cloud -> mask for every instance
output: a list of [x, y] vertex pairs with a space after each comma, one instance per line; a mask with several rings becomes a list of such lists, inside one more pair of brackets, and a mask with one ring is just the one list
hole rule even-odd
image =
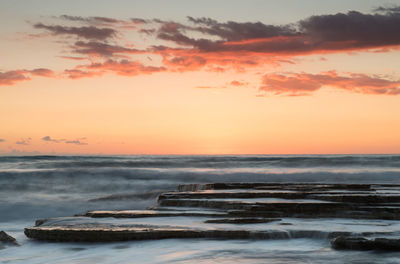
[[136, 76], [142, 74], [151, 74], [159, 72], [166, 71], [166, 67], [146, 66], [136, 61], [122, 60], [118, 61], [114, 60], [108, 60], [101, 63], [93, 63], [86, 65], [80, 65], [75, 69], [65, 70], [63, 74], [66, 74], [68, 78], [73, 79], [77, 79], [89, 77], [94, 77], [103, 75], [106, 73], [112, 73], [123, 76]]
[[[242, 23], [230, 21], [226, 23], [221, 23], [209, 18], [202, 18], [196, 19], [188, 16], [189, 21], [199, 26], [195, 27], [188, 27], [179, 23], [166, 22], [159, 28], [158, 37], [162, 39], [172, 41], [180, 45], [191, 46], [203, 52], [253, 52], [275, 54], [301, 54], [313, 52], [333, 52], [358, 49], [365, 49], [396, 45], [400, 45], [400, 16], [400, 12], [365, 14], [355, 11], [351, 11], [347, 13], [339, 13], [332, 15], [315, 15], [294, 24], [277, 26], [264, 24], [260, 22], [252, 23], [248, 22]], [[185, 34], [189, 31], [196, 31], [204, 34], [220, 37], [216, 40], [202, 38], [194, 39]]]
[[320, 54], [366, 50], [386, 52], [393, 48], [400, 46], [400, 12], [397, 12], [397, 8], [390, 8], [391, 12], [381, 13], [365, 14], [355, 11], [330, 15], [315, 15], [292, 24], [282, 25], [270, 25], [259, 22], [246, 22], [242, 23], [231, 21], [224, 23], [219, 22], [210, 18], [198, 18], [188, 17], [190, 24], [184, 24], [171, 21], [157, 21], [159, 27], [153, 31], [146, 31], [145, 34], [152, 34], [159, 39], [173, 43], [176, 47], [169, 45], [153, 47], [153, 52], [162, 55], [164, 65], [173, 70], [186, 71], [198, 70], [208, 65], [213, 67], [226, 65], [237, 70], [242, 70], [247, 67], [263, 66], [263, 64], [280, 65], [284, 63], [295, 63], [289, 59], [299, 55]]
[[239, 87], [240, 86], [245, 86], [249, 84], [248, 82], [239, 81], [235, 80], [234, 80], [230, 82], [230, 85]]
[[0, 138], [0, 143], [5, 142], [7, 140]]
[[[67, 41], [69, 50], [75, 56], [62, 56], [77, 61], [88, 59], [90, 63], [76, 66], [64, 71], [64, 76], [71, 79], [100, 76], [109, 73], [126, 76], [133, 76], [167, 71], [174, 72], [195, 71], [199, 70], [221, 72], [232, 70], [245, 73], [250, 67], [279, 66], [285, 63], [300, 63], [294, 57], [298, 56], [356, 51], [386, 52], [400, 47], [400, 7], [379, 7], [371, 14], [354, 11], [325, 15], [316, 15], [288, 24], [276, 25], [259, 22], [242, 22], [232, 21], [222, 22], [206, 17], [196, 18], [188, 17], [185, 23], [155, 19], [132, 18], [128, 20], [122, 20], [99, 16], [87, 17], [63, 15], [59, 17], [66, 23], [78, 23], [78, 26], [35, 24], [34, 28], [43, 29], [54, 35], [68, 35], [80, 38]], [[397, 94], [397, 87], [392, 87], [393, 82], [380, 77], [352, 74], [347, 74], [335, 77], [336, 83], [325, 73], [313, 75], [301, 74], [270, 74], [260, 89], [275, 94], [297, 95], [309, 94], [327, 85], [356, 92], [378, 94]], [[20, 81], [27, 80], [34, 75], [50, 77], [54, 75], [50, 70], [36, 69], [36, 71], [13, 71], [0, 73], [0, 85], [10, 85]], [[121, 43], [121, 29], [134, 30], [133, 34], [142, 34], [135, 39], [144, 43], [126, 44]], [[360, 83], [363, 78], [372, 83], [381, 80], [386, 86], [373, 85], [369, 87]], [[237, 81], [233, 81], [226, 86], [244, 86], [248, 83]], [[345, 82], [358, 85], [358, 89], [343, 88]], [[292, 84], [293, 89], [281, 87], [280, 83]], [[146, 57], [154, 60], [155, 65], [147, 65]], [[342, 83], [337, 82], [341, 78]]]
[[86, 57], [82, 57], [68, 56], [57, 56], [60, 58], [71, 60], [80, 61], [88, 59]]
[[134, 23], [137, 24], [146, 24], [150, 22], [150, 20], [148, 20], [140, 18], [133, 18], [129, 19]]
[[100, 28], [92, 26], [72, 27], [57, 25], [46, 25], [42, 23], [34, 24], [34, 28], [40, 29], [44, 29], [50, 32], [54, 35], [72, 35], [83, 38], [91, 40], [105, 40], [113, 38], [117, 35], [117, 30], [110, 28]]
[[[92, 26], [71, 27], [60, 25], [46, 25], [38, 22], [34, 27], [47, 30], [56, 35], [66, 34], [73, 35], [90, 40], [89, 42], [78, 41], [72, 47], [72, 52], [92, 56], [118, 56], [124, 54], [152, 53], [161, 55], [165, 62], [171, 65], [178, 64], [183, 60], [192, 61], [201, 58], [209, 65], [224, 65], [226, 59], [234, 61], [236, 65], [245, 64], [250, 60], [255, 65], [270, 63], [281, 64], [288, 57], [317, 53], [321, 54], [337, 52], [345, 52], [357, 50], [384, 49], [389, 49], [400, 45], [400, 7], [378, 7], [373, 14], [366, 14], [354, 11], [329, 15], [316, 15], [293, 23], [280, 25], [265, 24], [261, 22], [240, 22], [232, 21], [222, 22], [206, 17], [198, 18], [188, 17], [188, 23], [181, 23], [156, 19], [149, 19], [133, 18], [129, 20], [121, 20], [105, 17], [85, 17], [64, 15], [59, 18], [66, 20], [87, 23], [97, 22], [108, 23], [110, 27], [100, 28]], [[129, 23], [137, 25], [145, 25], [147, 26], [136, 31], [171, 43], [163, 47], [150, 47], [140, 50], [122, 45], [111, 44], [103, 42], [116, 36], [117, 31], [115, 26], [119, 23]], [[188, 63], [188, 71], [200, 68], [192, 67], [193, 63]], [[178, 67], [184, 69], [185, 65]]]
[[268, 38], [280, 36], [292, 36], [297, 34], [295, 28], [291, 25], [284, 25], [280, 26], [274, 25], [266, 25], [260, 22], [256, 22], [254, 23], [250, 22], [238, 23], [240, 22], [229, 21], [225, 23], [221, 23], [215, 20], [208, 18], [194, 18], [189, 16], [188, 20], [193, 23], [201, 26], [191, 28], [191, 30], [198, 31], [207, 34], [217, 36], [226, 41], [238, 41], [248, 39], [264, 38]]
[[84, 142], [81, 141], [81, 140], [75, 139], [77, 140], [67, 140], [64, 142], [68, 144], [83, 145], [88, 145], [88, 143]]
[[29, 71], [28, 72], [33, 75], [45, 77], [54, 77], [55, 75], [55, 74], [52, 70], [43, 68], [39, 68], [37, 69], [36, 69]]
[[107, 23], [111, 24], [115, 23], [119, 23], [122, 21], [113, 18], [96, 16], [94, 17], [86, 17], [76, 16], [66, 15], [62, 15], [58, 17], [65, 20], [82, 22], [95, 23]]
[[164, 65], [165, 65], [171, 69], [175, 69], [179, 71], [198, 70], [202, 68], [206, 65], [207, 61], [204, 57], [195, 55], [191, 56], [190, 55], [186, 56], [174, 56], [170, 58], [169, 59], [166, 55], [163, 60]]
[[142, 33], [149, 35], [153, 35], [156, 31], [157, 30], [153, 28], [151, 29], [140, 29], [139, 32]]
[[391, 6], [389, 7], [379, 7], [374, 10], [374, 11], [379, 12], [388, 13], [392, 13], [392, 12], [396, 13], [400, 12], [400, 6]]
[[398, 45], [400, 44], [400, 35], [397, 33], [400, 29], [400, 13], [376, 14], [364, 14], [355, 11], [351, 11], [346, 14], [340, 13], [333, 15], [329, 15], [313, 16], [299, 22], [301, 32], [310, 39], [316, 48], [327, 49], [335, 49], [334, 44], [339, 44], [341, 49], [358, 49]]
[[339, 75], [333, 71], [316, 74], [299, 73], [277, 74], [268, 74], [264, 75], [259, 91], [265, 92], [269, 94], [294, 96], [305, 95], [309, 95], [325, 86], [328, 86], [332, 88], [345, 90], [356, 93], [382, 95], [396, 95], [400, 94], [400, 80], [394, 81], [385, 79], [378, 76], [370, 76], [363, 74], [355, 74]]
[[74, 44], [73, 48], [73, 52], [87, 55], [97, 57], [108, 57], [113, 56], [117, 54], [135, 54], [142, 53], [144, 52], [136, 49], [128, 48], [116, 45], [112, 45], [101, 42], [92, 41], [88, 42], [79, 41]]
[[32, 139], [30, 138], [24, 138], [26, 139], [22, 139], [20, 140], [15, 142], [15, 144], [22, 145], [30, 145]]
[[54, 139], [53, 139], [49, 136], [44, 136], [46, 137], [40, 138], [44, 141], [58, 143], [65, 140], [62, 139], [60, 140]]
[[56, 139], [50, 137], [50, 136], [46, 136], [42, 138], [40, 138], [44, 141], [52, 143], [63, 143], [61, 142], [68, 144], [84, 145], [88, 145], [88, 143], [82, 141], [87, 139], [85, 137], [81, 138], [73, 139], [75, 140], [63, 139]]
[[11, 71], [3, 72], [5, 73], [0, 72], [0, 85], [12, 85], [18, 82], [26, 80], [30, 80], [31, 79], [27, 76], [26, 75], [26, 71], [20, 70], [13, 70], [15, 71]]
[[91, 77], [95, 77], [103, 75], [104, 72], [86, 71], [81, 70], [77, 69], [66, 69], [68, 70], [64, 70], [64, 74], [70, 79], [77, 79]]
[[18, 82], [29, 80], [31, 79], [31, 75], [46, 77], [54, 77], [54, 73], [52, 70], [41, 68], [37, 68], [39, 69], [29, 70], [16, 70], [4, 72], [0, 72], [0, 86], [9, 86], [13, 85]]
[[108, 60], [103, 63], [93, 63], [89, 65], [82, 65], [78, 67], [86, 70], [90, 73], [112, 72], [118, 75], [127, 76], [135, 76], [141, 74], [150, 74], [164, 71], [167, 69], [164, 67], [146, 66], [136, 61], [123, 60], [119, 61], [112, 60]]

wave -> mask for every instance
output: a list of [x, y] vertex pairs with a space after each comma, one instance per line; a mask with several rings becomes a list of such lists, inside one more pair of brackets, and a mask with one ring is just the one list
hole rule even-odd
[[339, 183], [397, 183], [400, 179], [400, 173], [396, 171], [371, 172], [367, 171], [349, 173], [325, 171], [310, 171], [290, 173], [284, 173], [278, 172], [272, 173], [245, 171], [216, 170], [204, 171], [173, 170], [123, 169], [97, 168], [88, 170], [76, 169], [66, 169], [50, 171], [34, 171], [0, 172], [0, 192], [18, 192], [41, 191], [52, 193], [105, 193], [119, 191], [148, 191], [156, 189], [174, 188], [181, 183], [235, 182], [310, 182]]
[[7, 163], [9, 166], [14, 165], [15, 168], [52, 168], [56, 169], [65, 168], [192, 168], [230, 168], [253, 167], [296, 168], [329, 167], [333, 168], [338, 167], [377, 167], [400, 168], [400, 155], [320, 155], [298, 156], [293, 155], [285, 156], [253, 155], [237, 156], [120, 156], [116, 157], [110, 156], [45, 156], [11, 157], [0, 157], [0, 165]]
[[400, 179], [400, 155], [338, 156], [270, 156], [254, 155], [252, 156], [126, 156], [120, 157], [56, 156], [12, 157], [0, 157], [0, 222], [6, 219], [37, 217], [58, 216], [78, 213], [87, 210], [116, 209], [142, 209], [154, 203], [159, 192], [175, 190], [179, 184], [222, 182], [268, 182], [375, 183], [398, 183]]

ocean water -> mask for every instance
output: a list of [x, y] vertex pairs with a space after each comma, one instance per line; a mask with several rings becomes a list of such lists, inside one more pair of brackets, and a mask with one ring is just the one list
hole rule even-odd
[[329, 240], [319, 238], [279, 240], [274, 241], [212, 240], [199, 239], [195, 240], [180, 240], [140, 241], [117, 243], [53, 243], [33, 241], [26, 238], [23, 233], [23, 228], [34, 225], [34, 221], [39, 218], [70, 216], [91, 210], [142, 209], [156, 204], [156, 198], [159, 193], [176, 189], [179, 184], [190, 183], [229, 182], [312, 182], [335, 183], [400, 183], [400, 155], [311, 155], [307, 156], [293, 155], [272, 156], [268, 155], [251, 155], [229, 156], [50, 156], [0, 157], [0, 229], [16, 237], [21, 246], [17, 247], [0, 245], [0, 263], [235, 263], [239, 262], [244, 263], [400, 263], [400, 253], [336, 251], [330, 248]]

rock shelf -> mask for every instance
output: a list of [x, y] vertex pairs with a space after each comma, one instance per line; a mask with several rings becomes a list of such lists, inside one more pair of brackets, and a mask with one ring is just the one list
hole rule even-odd
[[10, 245], [19, 246], [19, 245], [15, 238], [9, 235], [5, 232], [4, 231], [0, 231], [0, 242], [3, 243]]
[[394, 220], [400, 220], [400, 185], [370, 184], [339, 184], [255, 183], [213, 183], [180, 185], [177, 191], [163, 193], [158, 196], [158, 206], [147, 210], [101, 211], [92, 211], [72, 217], [43, 219], [37, 220], [35, 226], [26, 228], [25, 233], [29, 238], [52, 241], [87, 241], [91, 242], [178, 238], [245, 239], [274, 239], [307, 238], [332, 239], [332, 247], [336, 249], [371, 250], [400, 250], [400, 223]]
[[338, 249], [362, 250], [371, 250], [392, 251], [400, 251], [400, 239], [380, 238], [367, 239], [363, 237], [352, 237], [340, 236], [332, 239], [331, 243], [333, 248]]

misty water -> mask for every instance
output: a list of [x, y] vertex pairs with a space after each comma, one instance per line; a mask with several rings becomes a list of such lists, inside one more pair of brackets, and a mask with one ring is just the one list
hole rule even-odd
[[[0, 157], [0, 228], [16, 238], [21, 247], [17, 247], [0, 244], [0, 263], [234, 263], [238, 262], [245, 263], [400, 263], [400, 253], [365, 251], [338, 251], [331, 249], [328, 238], [321, 236], [314, 237], [271, 240], [249, 240], [171, 239], [152, 241], [140, 241], [109, 243], [55, 243], [34, 241], [26, 238], [23, 232], [23, 228], [34, 225], [36, 219], [49, 217], [70, 216], [92, 210], [141, 209], [156, 205], [156, 200], [159, 193], [176, 189], [179, 184], [188, 183], [231, 182], [312, 182], [335, 183], [399, 183], [400, 175], [400, 155], [344, 155], [272, 156], [254, 155], [252, 156], [116, 156], [111, 157], [97, 156], [47, 156], [25, 157]], [[330, 229], [340, 231], [355, 225], [357, 221], [340, 219], [327, 221], [319, 219], [301, 220], [286, 220], [297, 221], [294, 226], [300, 226], [304, 229], [311, 228]], [[365, 231], [372, 230], [400, 232], [399, 224], [395, 221], [367, 221], [362, 225]], [[168, 217], [136, 220], [145, 223], [169, 224]], [[201, 225], [202, 219], [193, 218], [192, 224]], [[244, 228], [259, 228], [256, 224]], [[279, 227], [286, 230], [292, 227]], [[176, 220], [177, 224], [186, 225]]]

